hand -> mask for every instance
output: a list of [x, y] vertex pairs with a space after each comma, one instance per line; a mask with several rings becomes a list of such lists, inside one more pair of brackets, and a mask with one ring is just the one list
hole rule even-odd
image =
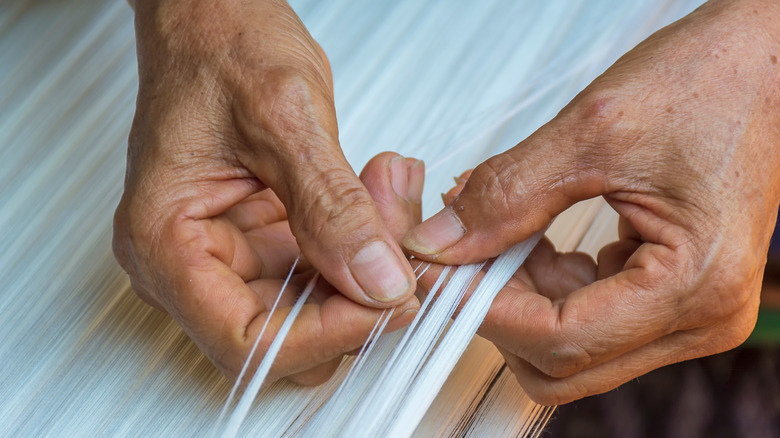
[[[236, 375], [262, 322], [271, 296], [278, 292], [280, 282], [298, 251], [331, 284], [318, 293], [320, 306], [306, 311], [274, 376], [293, 374], [336, 359], [363, 341], [380, 312], [366, 308], [414, 308], [415, 278], [392, 230], [387, 227], [370, 194], [346, 162], [339, 145], [330, 71], [326, 56], [285, 1], [268, 0], [254, 2], [142, 1], [135, 2], [140, 81], [136, 115], [130, 135], [125, 191], [115, 214], [114, 251], [140, 297], [168, 311], [215, 364], [230, 377]], [[408, 188], [407, 174], [416, 177], [413, 190], [421, 190], [422, 167], [393, 166], [394, 182]]]
[[763, 267], [780, 200], [780, 25], [780, 5], [771, 1], [712, 1], [684, 19], [656, 33], [625, 56], [575, 98], [557, 117], [512, 149], [477, 166], [452, 204], [407, 234], [403, 244], [419, 258], [449, 264], [459, 264], [492, 257], [547, 225], [555, 216], [577, 201], [602, 195], [620, 215], [619, 240], [601, 249], [597, 265], [580, 254], [556, 255], [549, 243], [542, 243], [516, 277], [498, 297], [479, 332], [499, 346], [518, 379], [535, 401], [555, 405], [609, 390], [660, 366], [727, 350], [740, 344], [750, 334], [756, 318]]

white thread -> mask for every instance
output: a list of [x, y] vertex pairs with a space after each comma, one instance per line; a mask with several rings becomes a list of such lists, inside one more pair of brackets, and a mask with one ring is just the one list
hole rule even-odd
[[[138, 302], [111, 254], [111, 215], [121, 194], [128, 131], [132, 120], [137, 82], [131, 10], [124, 4], [102, 0], [74, 0], [67, 3], [7, 0], [0, 17], [0, 82], [8, 85], [0, 89], [0, 187], [0, 271], [7, 273], [0, 280], [0, 355], [6, 368], [0, 377], [1, 436], [193, 436], [207, 430], [216, 419], [228, 388], [172, 319]], [[558, 1], [466, 2], [455, 9], [450, 3], [403, 0], [384, 2], [318, 2], [298, 0], [291, 2], [330, 57], [334, 72], [341, 141], [348, 161], [357, 169], [379, 150], [390, 149], [424, 159], [430, 164], [426, 186], [448, 188], [451, 170], [434, 164], [449, 151], [448, 166], [461, 171], [518, 142], [555, 113], [631, 43], [695, 8], [697, 1]], [[309, 416], [338, 385], [333, 381], [314, 391], [279, 382], [266, 389], [244, 425], [254, 435], [280, 436], [298, 416]], [[559, 76], [540, 77], [534, 72], [556, 72], [549, 65], [572, 66], [609, 46], [610, 54], [567, 79], [488, 135], [477, 132], [503, 116], [504, 104], [513, 94], [519, 103]], [[466, 411], [425, 419], [430, 423], [470, 422]], [[528, 431], [534, 432], [551, 410], [528, 409], [529, 417]], [[550, 57], [574, 46], [583, 48], [569, 59]], [[424, 194], [424, 209], [436, 208], [436, 191]], [[455, 154], [452, 147], [481, 134], [481, 138]], [[384, 358], [380, 339], [370, 355]], [[472, 436], [485, 436], [476, 428]]]
[[410, 436], [423, 416], [424, 412], [433, 400], [450, 371], [483, 320], [495, 296], [514, 274], [542, 237], [543, 232], [539, 232], [527, 240], [514, 246], [497, 258], [462, 309], [451, 328], [421, 372], [410, 392], [406, 395], [400, 411], [389, 429], [388, 436]]
[[281, 288], [272, 306], [268, 312], [262, 327], [256, 339], [228, 396], [219, 415], [216, 425], [221, 426], [227, 412], [233, 401], [235, 395], [245, 374], [249, 367], [259, 344], [286, 289], [297, 265], [300, 259], [300, 253], [295, 259]]
[[224, 438], [230, 438], [235, 437], [248, 412], [251, 405], [265, 380], [278, 353], [289, 331], [303, 306], [313, 290], [320, 275], [318, 273], [313, 276], [285, 319], [277, 334], [258, 367], [230, 417], [221, 436]]

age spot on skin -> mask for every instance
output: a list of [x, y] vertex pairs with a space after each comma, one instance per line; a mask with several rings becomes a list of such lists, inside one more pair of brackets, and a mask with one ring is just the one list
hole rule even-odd
[[777, 63], [777, 57], [775, 55], [771, 55], [770, 58], [771, 63], [774, 65], [778, 64]]
[[666, 112], [670, 114], [672, 114], [674, 111], [673, 106], [670, 106], [666, 108]]
[[699, 98], [699, 94], [696, 92], [695, 91], [692, 95], [693, 98]]

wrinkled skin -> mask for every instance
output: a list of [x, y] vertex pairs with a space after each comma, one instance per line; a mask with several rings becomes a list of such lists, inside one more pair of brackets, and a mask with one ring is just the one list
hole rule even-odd
[[[560, 404], [609, 390], [648, 371], [671, 363], [728, 350], [742, 343], [755, 325], [762, 275], [780, 198], [780, 3], [769, 0], [712, 1], [687, 17], [653, 35], [623, 57], [582, 92], [550, 122], [515, 147], [482, 163], [448, 196], [449, 206], [405, 236], [404, 245], [421, 259], [447, 264], [460, 264], [492, 257], [547, 225], [551, 219], [577, 201], [601, 195], [620, 214], [619, 240], [601, 249], [596, 263], [584, 254], [556, 254], [549, 242], [543, 242], [494, 303], [479, 333], [496, 343], [522, 385], [533, 399], [544, 404]], [[435, 270], [420, 280], [423, 287], [430, 287]]]
[[[398, 243], [413, 216], [418, 214], [424, 174], [423, 163], [385, 154], [368, 164], [361, 182], [347, 163], [339, 146], [330, 70], [327, 58], [286, 2], [265, 0], [256, 2], [135, 1], [140, 84], [136, 112], [129, 141], [125, 190], [115, 215], [114, 252], [122, 267], [128, 272], [134, 289], [144, 300], [170, 313], [217, 367], [230, 378], [236, 377], [297, 253], [304, 256], [282, 308], [271, 321], [270, 341], [295, 297], [315, 269], [324, 277], [286, 342], [270, 377], [288, 376], [298, 383], [316, 384], [329, 377], [343, 354], [362, 345], [383, 309], [395, 308], [390, 330], [406, 324], [417, 307], [414, 275]], [[256, 357], [261, 358], [268, 345], [265, 341]]]
[[[768, 0], [714, 1], [638, 46], [584, 91], [552, 121], [510, 151], [486, 161], [451, 194], [451, 207], [407, 235], [405, 245], [420, 258], [454, 264], [492, 257], [542, 227], [575, 201], [601, 195], [621, 214], [619, 241], [602, 249], [597, 264], [582, 254], [560, 255], [544, 241], [495, 302], [479, 333], [494, 341], [529, 394], [540, 403], [557, 404], [607, 390], [659, 366], [732, 348], [745, 338], [754, 324], [766, 247], [779, 202], [778, 66], [778, 4]], [[171, 313], [203, 351], [227, 376], [235, 377], [298, 250], [305, 256], [282, 307], [288, 307], [315, 268], [325, 276], [294, 329], [271, 375], [310, 385], [330, 376], [341, 355], [361, 345], [383, 308], [397, 307], [391, 329], [406, 324], [417, 307], [414, 277], [396, 242], [418, 217], [423, 166], [385, 154], [370, 163], [359, 181], [340, 153], [328, 60], [285, 2], [265, 0], [256, 2], [135, 1], [140, 83], [137, 110], [130, 138], [125, 192], [115, 215], [114, 252], [141, 298]], [[270, 326], [274, 333], [285, 312], [284, 308]], [[376, 259], [389, 270], [376, 271]], [[421, 280], [424, 288], [434, 270]]]

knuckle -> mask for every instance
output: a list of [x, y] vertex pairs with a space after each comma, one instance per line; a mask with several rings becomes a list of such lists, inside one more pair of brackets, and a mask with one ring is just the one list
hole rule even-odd
[[334, 236], [354, 236], [361, 240], [370, 236], [363, 236], [374, 232], [371, 227], [376, 217], [373, 200], [363, 186], [359, 184], [355, 176], [346, 170], [336, 170], [313, 175], [305, 183], [306, 202], [297, 202], [292, 210], [291, 219], [291, 224], [294, 234], [303, 233], [317, 241], [328, 241]]
[[763, 263], [759, 263], [752, 257], [747, 254], [739, 258], [738, 262], [733, 265], [729, 276], [726, 280], [726, 287], [731, 290], [731, 295], [733, 302], [730, 309], [733, 313], [741, 308], [760, 292], [761, 276]]
[[312, 387], [320, 385], [328, 381], [335, 373], [335, 368], [321, 369], [324, 367], [317, 367], [306, 371], [293, 374], [286, 376], [286, 379], [298, 385], [306, 387]]
[[718, 350], [714, 353], [719, 353], [733, 349], [743, 344], [751, 334], [755, 326], [755, 319], [752, 323], [736, 324], [732, 327], [727, 335], [723, 337]]
[[265, 72], [261, 83], [257, 90], [246, 93], [237, 100], [238, 104], [235, 113], [239, 128], [253, 141], [272, 138], [272, 142], [287, 145], [296, 143], [313, 144], [324, 138], [330, 140], [329, 132], [335, 128], [335, 117], [329, 116], [334, 112], [332, 99], [316, 74], [289, 67], [275, 67]]
[[127, 272], [130, 277], [133, 289], [143, 295], [142, 291], [148, 289], [148, 285], [144, 278], [141, 259], [154, 245], [150, 234], [147, 214], [134, 206], [134, 201], [124, 194], [114, 214], [112, 236], [112, 251], [121, 268]]
[[516, 164], [512, 158], [505, 154], [499, 154], [488, 159], [474, 170], [467, 184], [467, 188], [476, 188], [476, 197], [500, 217], [511, 217], [517, 200], [517, 194], [526, 192], [523, 182], [514, 180], [513, 173]]
[[747, 300], [747, 297], [751, 288], [744, 285], [725, 287], [721, 289], [716, 287], [716, 303], [712, 308], [711, 319], [716, 320], [727, 318], [733, 315], [741, 309]]
[[154, 294], [135, 278], [131, 276], [131, 287], [136, 296], [149, 305], [153, 307], [164, 309], [163, 305], [158, 298]]
[[745, 342], [752, 333], [755, 327], [758, 315], [758, 299], [753, 303], [749, 302], [739, 310], [730, 318], [726, 320], [725, 329], [725, 334], [714, 336], [716, 350], [710, 354], [718, 353], [736, 348]]
[[[193, 268], [197, 268], [208, 262], [216, 249], [215, 239], [203, 221], [198, 221], [184, 215], [177, 215], [163, 223], [158, 233], [155, 237], [155, 242], [164, 242], [164, 244], [155, 245], [155, 258], [162, 260], [173, 256], [181, 263]], [[230, 267], [231, 260], [221, 260]], [[225, 241], [221, 244], [228, 247], [231, 242]]]
[[[210, 360], [220, 371], [223, 375], [231, 381], [236, 381], [243, 366], [244, 360], [232, 351], [225, 350], [219, 353], [213, 353], [209, 354], [209, 350], [204, 350], [207, 356]], [[246, 373], [248, 374], [241, 383], [244, 384], [248, 384], [252, 373]]]
[[126, 208], [126, 202], [123, 198], [115, 211], [113, 219], [112, 240], [112, 250], [115, 258], [123, 269], [127, 271], [129, 266], [130, 257], [129, 252], [131, 250], [130, 246], [131, 242], [129, 238], [129, 225], [127, 219], [128, 214]]
[[541, 372], [550, 377], [557, 379], [569, 377], [587, 368], [592, 364], [593, 360], [592, 356], [583, 348], [571, 342], [560, 342], [557, 344], [544, 349], [532, 362]]
[[[592, 172], [619, 167], [630, 147], [640, 132], [630, 127], [631, 117], [626, 115], [631, 111], [624, 99], [607, 90], [598, 89], [585, 92], [574, 101], [568, 117], [564, 118], [566, 122], [557, 127], [556, 138], [568, 139], [563, 146], [572, 149], [576, 158], [575, 162], [580, 168], [587, 169]], [[609, 145], [620, 145], [617, 149]]]
[[[743, 256], [726, 262], [727, 267], [711, 274], [713, 276], [705, 284], [710, 293], [701, 293], [701, 298], [697, 299], [699, 311], [703, 312], [705, 321], [717, 321], [725, 319], [731, 319], [748, 307], [750, 302], [754, 301], [760, 294], [760, 267], [751, 257]], [[694, 289], [693, 294], [699, 295]]]
[[584, 94], [580, 104], [577, 108], [579, 118], [596, 122], [602, 121], [609, 123], [615, 118], [617, 109], [615, 103], [615, 99], [606, 92], [601, 90], [594, 90]]
[[557, 404], [565, 404], [591, 395], [595, 395], [599, 391], [594, 391], [585, 384], [580, 382], [567, 381], [564, 385], [562, 385], [554, 395]]
[[[246, 361], [252, 346], [254, 339], [246, 337], [246, 328], [230, 318], [226, 318], [220, 330], [211, 330], [207, 332], [202, 328], [195, 325], [189, 324], [190, 336], [209, 360], [224, 375], [231, 381], [236, 381]], [[259, 343], [250, 365], [253, 367], [257, 367], [267, 351], [273, 338], [268, 339], [264, 337]], [[253, 373], [246, 373], [241, 383], [243, 385], [249, 384]], [[269, 378], [277, 379], [272, 368]]]
[[[624, 120], [627, 109], [623, 100], [608, 90], [600, 89], [586, 91], [576, 100], [577, 104], [574, 107], [574, 119], [585, 127], [589, 127], [589, 131], [579, 130], [579, 132], [587, 132], [591, 134], [606, 135], [614, 132], [618, 127], [620, 122]], [[592, 142], [593, 145], [601, 142]]]
[[545, 385], [535, 385], [529, 388], [524, 388], [529, 398], [534, 402], [540, 405], [547, 406], [554, 406], [559, 404], [559, 400], [551, 390]]
[[564, 380], [558, 380], [551, 382], [547, 380], [542, 380], [528, 388], [524, 388], [527, 394], [535, 403], [546, 406], [554, 406], [568, 403], [593, 394], [595, 394], [583, 385]]
[[206, 228], [187, 216], [184, 212], [189, 211], [186, 205], [170, 205], [167, 212], [161, 212], [137, 196], [129, 196], [126, 192], [115, 211], [112, 242], [112, 250], [119, 264], [129, 275], [132, 288], [139, 297], [151, 305], [172, 310], [171, 298], [159, 292], [164, 290], [175, 291], [171, 283], [173, 274], [165, 268], [173, 260], [190, 265], [196, 264], [211, 247], [212, 239], [210, 239]]
[[271, 70], [267, 73], [262, 92], [267, 95], [272, 95], [273, 97], [270, 109], [272, 115], [276, 111], [283, 115], [291, 109], [302, 109], [308, 106], [314, 92], [311, 80], [304, 74], [301, 71], [289, 68], [279, 68]]

